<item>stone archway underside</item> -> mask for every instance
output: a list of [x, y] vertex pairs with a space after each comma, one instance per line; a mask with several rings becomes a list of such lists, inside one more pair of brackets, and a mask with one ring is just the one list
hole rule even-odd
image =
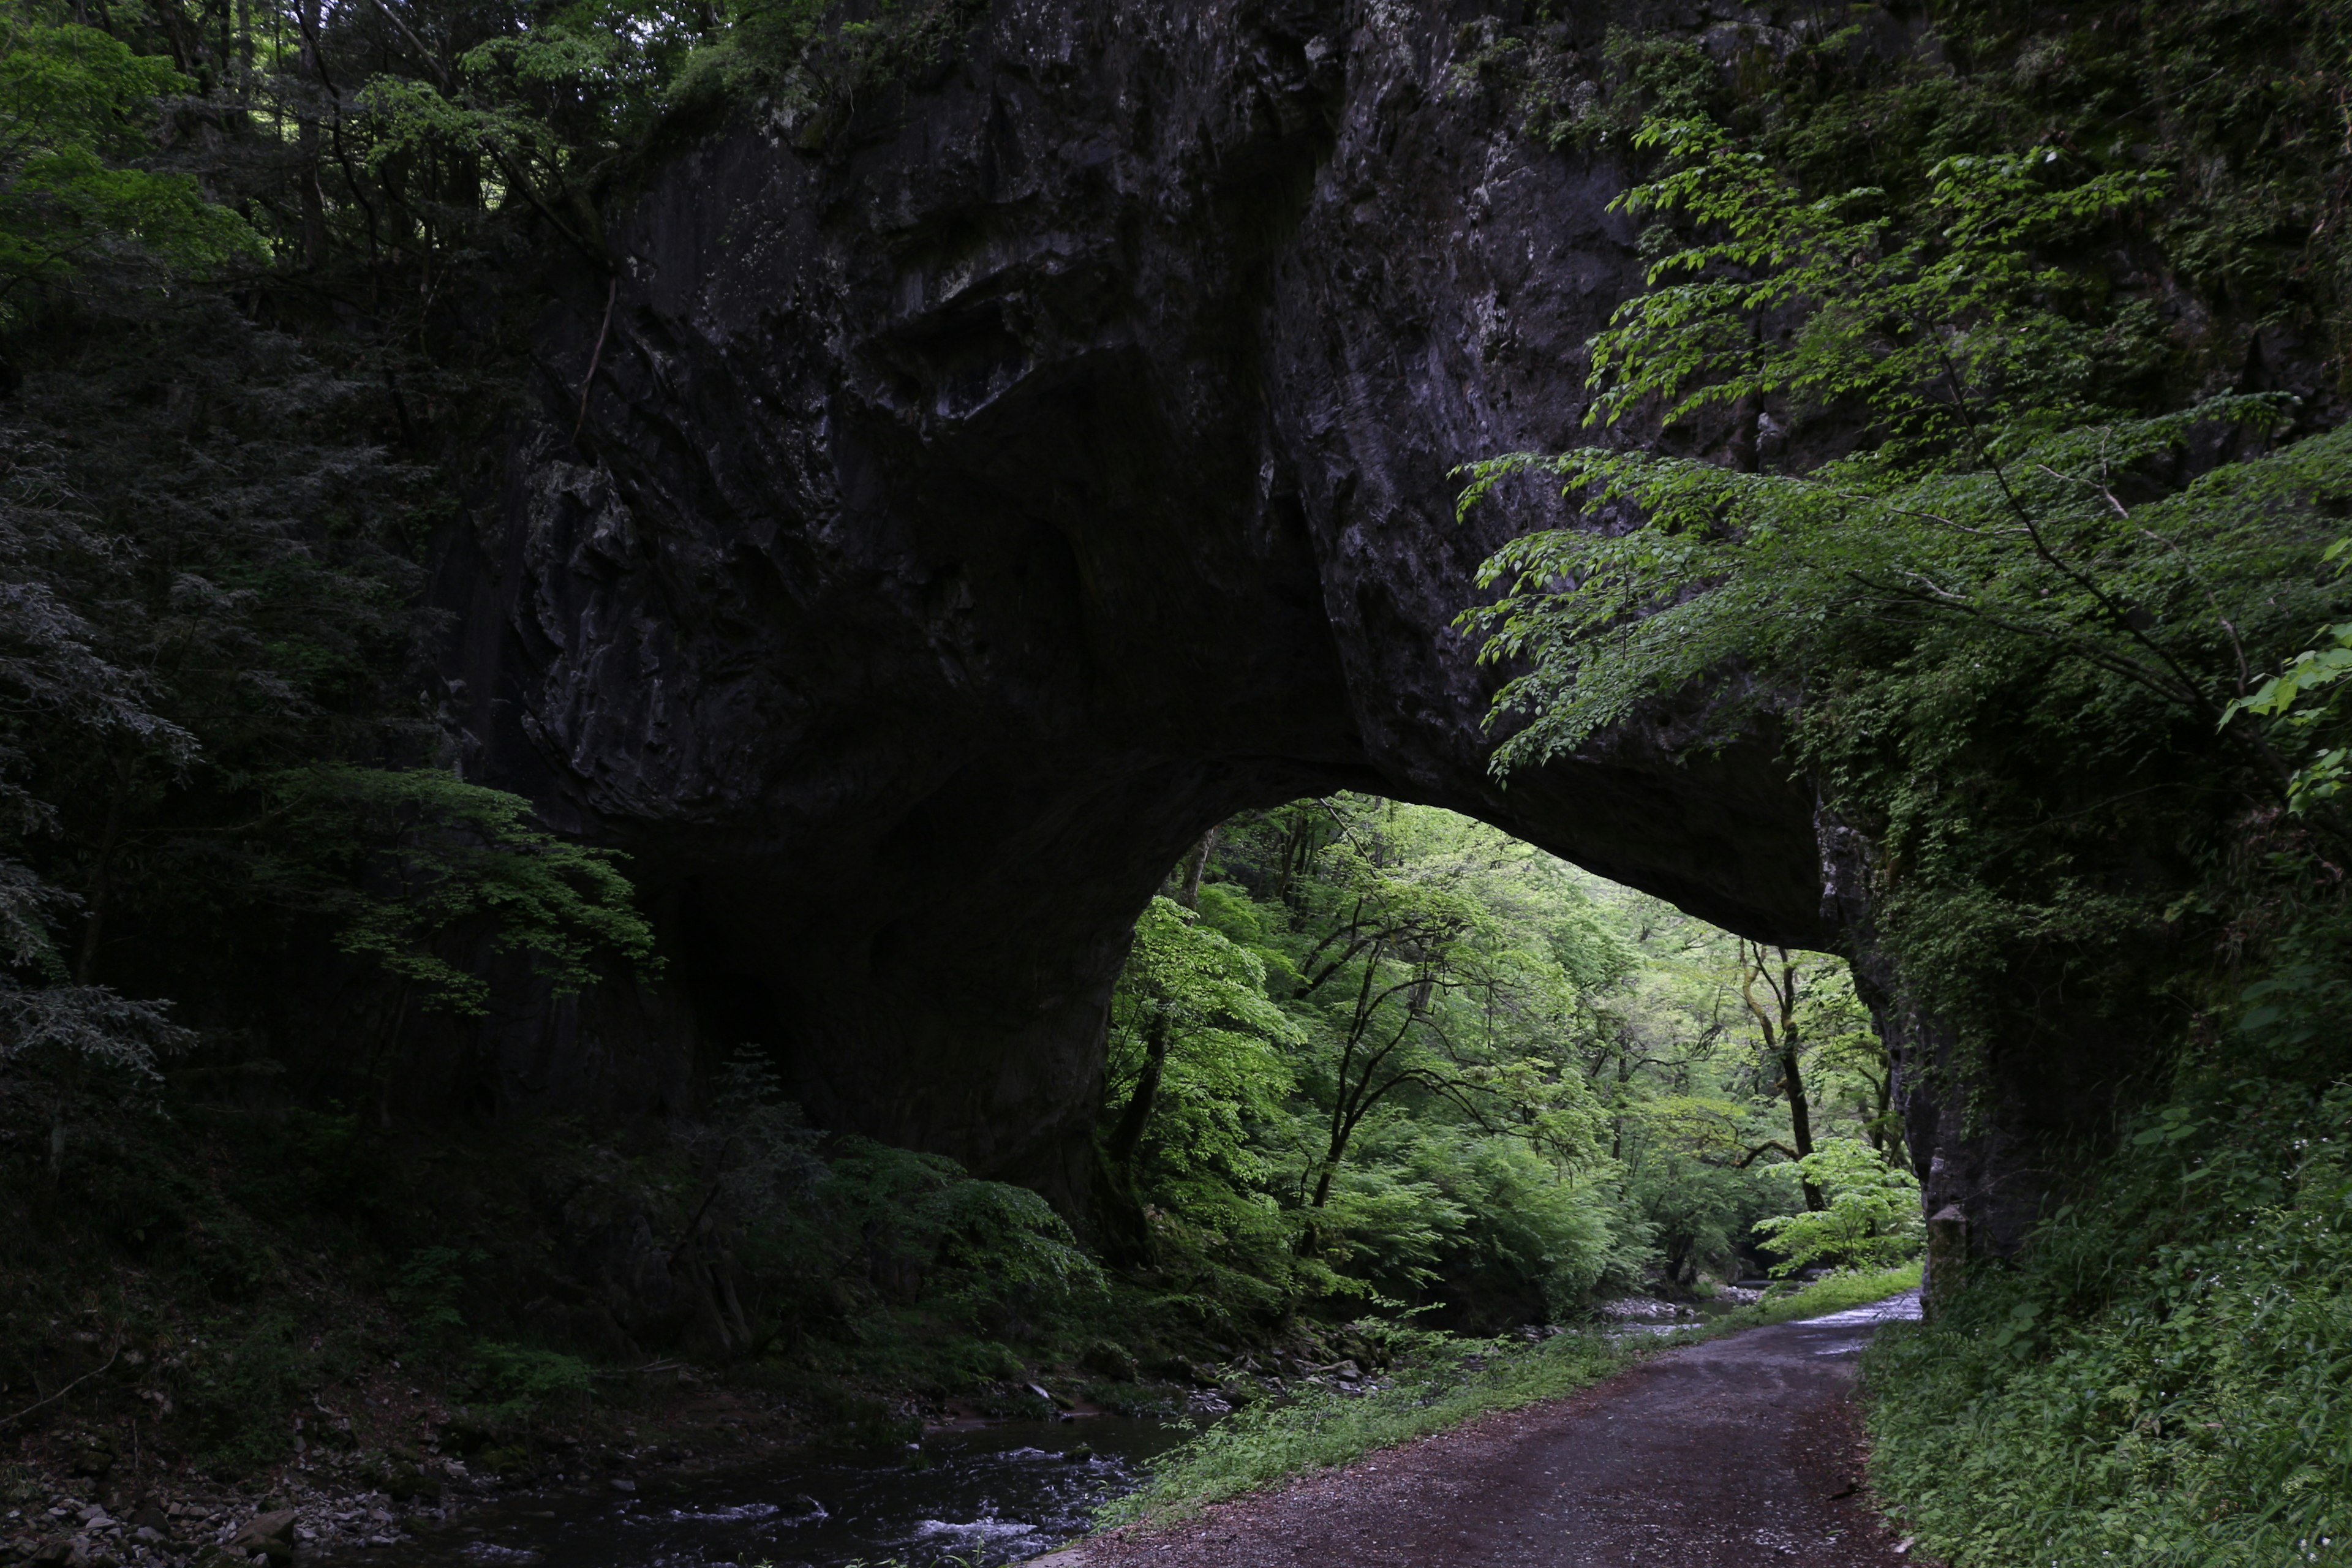
[[[698, 1031], [781, 1049], [815, 1116], [1073, 1195], [1084, 1179], [1106, 1002], [1137, 909], [1187, 843], [1234, 810], [1344, 786], [1453, 806], [1754, 937], [1831, 946], [1811, 804], [1765, 740], [1679, 764], [1673, 715], [1501, 789], [1486, 773], [1491, 676], [1451, 627], [1485, 555], [1543, 501], [1454, 522], [1453, 466], [1474, 456], [1572, 440], [1582, 412], [1583, 342], [1638, 278], [1630, 225], [1605, 208], [1622, 181], [1609, 160], [1544, 151], [1454, 75], [1455, 24], [1428, 8], [1320, 0], [1127, 5], [1106, 0], [999, 1], [951, 65], [814, 121], [780, 115], [680, 157], [614, 232], [625, 265], [613, 300], [590, 279], [544, 321], [539, 357], [573, 387], [516, 439], [503, 514], [453, 552], [440, 580], [458, 628], [448, 663], [471, 775], [530, 792], [558, 822], [626, 848], [680, 942], [672, 990], [637, 1047], [610, 1008], [598, 1024], [602, 1068], [549, 1066], [542, 1079], [625, 1094], [631, 1050], [676, 1049]], [[1572, 25], [1597, 45], [1612, 16], [1597, 5]], [[584, 429], [571, 424], [593, 362]]]

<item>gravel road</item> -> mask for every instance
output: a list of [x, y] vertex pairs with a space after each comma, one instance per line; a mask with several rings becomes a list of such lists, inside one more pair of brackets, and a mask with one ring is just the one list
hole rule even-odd
[[1186, 1525], [1144, 1536], [1115, 1531], [1040, 1561], [1039, 1568], [1913, 1568], [1916, 1561], [1859, 1495], [1864, 1439], [1852, 1401], [1856, 1355], [1880, 1321], [1917, 1315], [1916, 1297], [1906, 1296], [1830, 1317], [1760, 1329], [1670, 1352], [1577, 1395], [1496, 1415], [1210, 1510]]

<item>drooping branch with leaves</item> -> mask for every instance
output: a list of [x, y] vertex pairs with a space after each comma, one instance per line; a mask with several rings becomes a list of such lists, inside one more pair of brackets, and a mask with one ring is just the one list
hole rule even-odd
[[[2231, 391], [2153, 409], [2119, 395], [2158, 331], [2147, 302], [2113, 299], [2061, 261], [2164, 196], [2159, 171], [2100, 166], [2054, 145], [1935, 160], [1908, 206], [1874, 187], [1806, 194], [1752, 145], [1701, 117], [1654, 119], [1636, 139], [1658, 170], [1617, 204], [1654, 223], [1649, 284], [1591, 344], [1594, 445], [1560, 454], [1511, 453], [1470, 466], [1461, 506], [1501, 505], [1506, 482], [1556, 480], [1580, 521], [1513, 540], [1486, 563], [1482, 583], [1496, 594], [1461, 622], [1511, 674], [1496, 704], [1498, 773], [1567, 752], [1666, 698], [1697, 699], [1708, 716], [1700, 744], [1774, 725], [1829, 808], [1869, 831], [1880, 856], [1882, 926], [1947, 1014], [1967, 1025], [2018, 943], [2111, 940], [2158, 919], [2158, 882], [2179, 886], [2217, 821], [2305, 801], [2295, 735], [2263, 725], [2254, 705], [2266, 673], [2347, 610], [2343, 584], [2313, 569], [2352, 500], [2352, 431], [2308, 428], [2291, 397]], [[2152, 808], [2175, 814], [2166, 878], [2095, 868], [2108, 836]], [[1726, 461], [1665, 449], [1746, 424]]]

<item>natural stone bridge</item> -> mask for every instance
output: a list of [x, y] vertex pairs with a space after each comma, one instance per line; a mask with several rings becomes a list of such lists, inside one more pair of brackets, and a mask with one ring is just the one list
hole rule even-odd
[[[1455, 523], [1454, 466], [1482, 455], [1574, 440], [1584, 405], [1582, 344], [1639, 279], [1632, 223], [1607, 209], [1626, 174], [1611, 157], [1545, 150], [1456, 66], [1478, 37], [1437, 8], [1376, 0], [1000, 0], [929, 77], [714, 137], [677, 159], [614, 228], [618, 283], [585, 274], [541, 325], [546, 412], [515, 437], [505, 497], [444, 561], [437, 598], [455, 613], [447, 674], [469, 776], [531, 794], [558, 825], [627, 848], [677, 956], [662, 985], [503, 1019], [471, 1047], [502, 1103], [656, 1104], [682, 1095], [696, 1040], [770, 1046], [818, 1121], [934, 1150], [1073, 1200], [1085, 1191], [1108, 994], [1137, 910], [1187, 845], [1234, 810], [1344, 787], [1452, 806], [1754, 938], [1834, 947], [1858, 907], [1825, 895], [1814, 802], [1767, 738], [1681, 763], [1671, 713], [1502, 787], [1487, 771], [1489, 672], [1451, 626], [1491, 548], [1539, 519], [1541, 496]], [[1930, 1203], [1982, 1200], [2034, 1127], [2012, 1117], [1962, 1148], [1913, 1094], [1914, 1148], [1945, 1159]], [[1574, 6], [1564, 41], [1596, 55], [1609, 13]]]

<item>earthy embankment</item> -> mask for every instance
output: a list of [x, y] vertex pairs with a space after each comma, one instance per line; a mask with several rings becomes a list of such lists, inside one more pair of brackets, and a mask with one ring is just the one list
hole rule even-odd
[[1914, 1300], [1903, 1298], [1826, 1318], [1759, 1329], [1669, 1352], [1574, 1396], [1506, 1413], [1251, 1497], [1215, 1506], [1188, 1523], [1149, 1533], [1115, 1531], [1040, 1561], [1052, 1568], [1740, 1568], [1802, 1563], [1809, 1568], [1906, 1568], [1908, 1546], [1873, 1512], [1861, 1491], [1863, 1438], [1853, 1400], [1856, 1355], [1879, 1321], [1916, 1311]]

